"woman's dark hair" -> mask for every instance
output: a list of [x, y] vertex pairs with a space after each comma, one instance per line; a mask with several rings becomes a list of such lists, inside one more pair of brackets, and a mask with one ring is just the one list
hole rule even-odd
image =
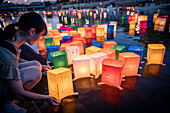
[[[3, 33], [2, 34], [1, 36], [0, 34], [0, 40], [4, 40], [15, 41], [16, 39], [16, 38], [15, 34], [17, 30], [19, 30], [26, 33], [31, 29], [29, 28], [35, 28], [36, 30], [36, 32], [37, 34], [43, 31], [44, 30], [46, 31], [44, 35], [48, 34], [47, 33], [47, 27], [44, 21], [41, 16], [37, 13], [33, 12], [28, 12], [30, 13], [26, 13], [22, 15], [17, 23], [8, 25], [5, 29]], [[14, 36], [14, 40], [13, 38]]]

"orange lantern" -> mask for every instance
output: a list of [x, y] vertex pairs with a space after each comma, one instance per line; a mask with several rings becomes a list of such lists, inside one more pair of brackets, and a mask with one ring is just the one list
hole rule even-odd
[[127, 52], [123, 53], [119, 53], [119, 60], [125, 61], [124, 62], [124, 66], [122, 70], [122, 74], [123, 78], [125, 76], [133, 76], [138, 74], [138, 69], [140, 61], [140, 56], [132, 52]]
[[156, 32], [159, 28], [159, 26], [161, 18], [157, 18], [155, 19], [154, 30], [156, 30]]
[[89, 28], [85, 28], [85, 37], [88, 38], [92, 38], [92, 28], [88, 27]]
[[107, 55], [107, 57], [111, 59], [115, 59], [115, 52], [117, 52], [113, 49], [101, 49], [100, 52], [108, 54]]
[[106, 58], [108, 59], [104, 59], [102, 63], [102, 77], [101, 82], [107, 85], [115, 87], [119, 87], [121, 84], [122, 80], [122, 76], [121, 76], [123, 65], [123, 61], [119, 60], [110, 59]]
[[162, 64], [163, 62], [165, 51], [165, 46], [162, 44], [148, 44], [147, 56], [147, 60], [148, 64]]
[[153, 22], [154, 24], [157, 17], [158, 16], [160, 15], [158, 14], [154, 14], [153, 18]]
[[47, 55], [45, 43], [45, 39], [40, 39], [37, 43], [38, 48], [39, 52], [39, 54], [40, 54], [46, 58], [47, 60]]
[[72, 33], [72, 41], [83, 41], [83, 38], [81, 38], [81, 34], [77, 32], [76, 33]]
[[77, 56], [73, 57], [73, 66], [74, 74], [75, 78], [90, 77], [90, 60], [89, 56], [85, 55], [79, 55], [81, 56]]
[[130, 29], [129, 31], [129, 35], [133, 35], [134, 37], [135, 33], [135, 29]]
[[79, 47], [79, 51], [80, 55], [83, 55], [84, 53], [84, 45], [82, 41], [73, 41], [72, 43], [71, 41], [71, 46], [78, 46]]
[[166, 22], [166, 18], [161, 18], [158, 31], [162, 31], [163, 32], [165, 28]]
[[96, 36], [104, 36], [105, 34], [105, 28], [103, 27], [97, 27], [96, 32]]
[[65, 68], [61, 67], [63, 68], [59, 68], [47, 71], [47, 77], [48, 83], [49, 95], [50, 95], [54, 97], [59, 100], [60, 100], [65, 97], [73, 94], [73, 92], [74, 94], [73, 89], [72, 74], [70, 69], [66, 68]]
[[56, 36], [60, 35], [60, 32], [57, 30], [51, 30], [51, 34], [52, 36]]
[[77, 31], [73, 30], [74, 31], [70, 31], [70, 35], [71, 37], [73, 33], [79, 33]]
[[47, 24], [47, 30], [50, 34], [50, 31], [52, 31], [52, 25], [51, 24]]
[[60, 39], [61, 41], [63, 36], [59, 35], [58, 36], [54, 36], [53, 39], [54, 45], [60, 45]]
[[86, 48], [85, 53], [86, 51], [86, 55], [91, 55], [97, 53], [101, 50], [101, 48], [93, 46]]
[[103, 49], [107, 49], [107, 50], [116, 45], [118, 44], [114, 41], [106, 41], [105, 43], [104, 41], [103, 48]]
[[71, 43], [62, 43], [60, 47], [59, 46], [60, 52], [62, 50], [66, 50], [66, 46], [67, 47], [71, 46]]

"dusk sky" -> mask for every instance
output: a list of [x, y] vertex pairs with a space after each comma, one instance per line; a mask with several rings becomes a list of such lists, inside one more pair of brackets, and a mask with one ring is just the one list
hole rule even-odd
[[[10, 1], [14, 3], [23, 4], [29, 4], [33, 2], [37, 2], [50, 1], [57, 1], [55, 0], [3, 0], [6, 1]], [[25, 2], [26, 1], [28, 2]]]

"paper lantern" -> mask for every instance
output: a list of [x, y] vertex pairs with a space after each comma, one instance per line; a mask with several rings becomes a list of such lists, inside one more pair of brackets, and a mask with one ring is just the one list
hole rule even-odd
[[60, 32], [57, 30], [52, 30], [50, 31], [52, 36], [56, 36], [60, 35]]
[[74, 30], [74, 28], [66, 28], [66, 31], [70, 31]]
[[45, 43], [45, 39], [43, 38], [44, 39], [40, 39], [37, 43], [38, 48], [39, 52], [39, 54], [40, 54], [46, 58], [47, 60], [47, 55]]
[[50, 24], [46, 24], [47, 26], [47, 30], [49, 33], [52, 29], [52, 25]]
[[140, 28], [139, 33], [140, 34], [145, 34], [146, 32], [146, 28]]
[[75, 56], [78, 56], [79, 54], [79, 50], [78, 46], [69, 46], [71, 47], [66, 47], [67, 56], [68, 64], [69, 65], [73, 64], [72, 58]]
[[70, 35], [71, 37], [73, 33], [77, 33], [77, 31], [73, 30], [74, 31], [70, 31]]
[[57, 29], [61, 27], [62, 26], [64, 25], [61, 24], [55, 24], [57, 25]]
[[139, 55], [140, 57], [140, 63], [141, 63], [143, 56], [143, 51], [144, 47], [140, 46], [141, 47], [137, 46], [131, 46], [128, 48], [128, 52], [132, 52]]
[[104, 36], [105, 34], [105, 28], [103, 27], [97, 27], [96, 32], [96, 37], [99, 36]]
[[107, 55], [107, 57], [111, 59], [115, 59], [115, 55], [116, 51], [113, 49], [101, 49], [100, 52], [108, 54]]
[[133, 35], [134, 37], [135, 33], [135, 29], [130, 29], [129, 31], [129, 35]]
[[124, 66], [122, 70], [122, 76], [134, 76], [138, 74], [138, 69], [140, 60], [140, 56], [132, 52], [126, 52], [124, 53], [120, 53], [119, 56], [119, 60], [125, 61], [124, 62]]
[[96, 54], [89, 55], [90, 59], [90, 73], [96, 76], [94, 77], [97, 78], [98, 78], [101, 73], [102, 75], [102, 62], [106, 57], [107, 59], [107, 54], [99, 52], [100, 53], [94, 53]]
[[52, 59], [50, 53], [52, 52], [59, 51], [59, 45], [57, 46], [48, 46], [46, 47], [47, 53], [48, 61], [52, 61]]
[[154, 14], [153, 18], [153, 22], [154, 24], [157, 17], [159, 14]]
[[60, 33], [61, 36], [69, 36], [69, 32], [68, 34], [69, 31], [64, 31], [64, 33]]
[[47, 71], [47, 77], [48, 83], [49, 95], [53, 96], [54, 97], [58, 100], [60, 100], [65, 97], [73, 94], [73, 92], [74, 94], [73, 89], [72, 74], [70, 69], [66, 68], [57, 68], [59, 69], [55, 69]]
[[53, 45], [53, 38], [51, 37], [46, 37], [45, 40], [45, 46], [49, 46]]
[[99, 25], [100, 27], [104, 27], [105, 31], [104, 29], [104, 33], [107, 33], [107, 26], [109, 25], [105, 24], [102, 24], [104, 25]]
[[161, 20], [161, 18], [156, 18], [155, 21], [155, 25], [159, 25]]
[[114, 25], [108, 25], [107, 28], [107, 33], [113, 33], [114, 31]]
[[91, 46], [95, 46], [101, 48], [102, 45], [101, 42], [95, 42], [91, 44]]
[[77, 33], [72, 33], [72, 41], [83, 41], [83, 38], [82, 38], [80, 33], [76, 32]]
[[140, 21], [147, 21], [148, 20], [148, 16], [146, 15], [142, 15], [142, 20]]
[[105, 43], [104, 41], [103, 48], [104, 49], [109, 49], [114, 46], [118, 44], [114, 41], [106, 41]]
[[97, 53], [102, 49], [94, 46], [92, 46], [87, 48], [86, 47], [85, 53], [86, 51], [86, 55], [91, 55]]
[[134, 21], [130, 21], [130, 28], [128, 29], [135, 30], [136, 26], [136, 22]]
[[82, 41], [73, 41], [72, 43], [71, 41], [71, 46], [78, 46], [79, 47], [79, 51], [80, 55], [83, 55], [84, 53], [84, 45]]
[[147, 60], [148, 64], [162, 64], [163, 62], [165, 51], [165, 46], [162, 44], [148, 44], [147, 55]]
[[85, 37], [85, 28], [83, 27], [79, 28], [78, 29], [78, 33], [82, 34], [81, 35], [81, 37]]
[[99, 26], [97, 25], [93, 25], [91, 26], [92, 30], [92, 38], [95, 39], [96, 39], [96, 28]]
[[140, 21], [140, 28], [143, 29], [145, 28], [146, 30], [147, 26], [147, 21]]
[[119, 57], [119, 53], [121, 53], [125, 52], [125, 46], [116, 45], [112, 47], [111, 48], [111, 49], [115, 49], [116, 51], [115, 58], [117, 61]]
[[68, 65], [67, 54], [65, 50], [60, 50], [62, 51], [58, 51], [50, 53], [52, 58], [52, 62], [55, 69], [56, 68], [64, 67], [68, 68]]
[[68, 43], [72, 42], [72, 36], [63, 36], [63, 38], [62, 39], [66, 42], [64, 43]]
[[121, 85], [125, 91], [130, 90], [134, 90], [135, 89], [135, 85], [137, 81], [137, 76], [132, 76], [130, 77], [124, 77], [125, 81], [124, 82], [123, 81]]
[[105, 40], [105, 36], [96, 36], [96, 40], [97, 42], [101, 42], [101, 44], [103, 44]]
[[159, 76], [161, 69], [162, 65], [160, 64], [146, 64], [144, 68], [143, 75], [145, 77], [158, 76]]
[[140, 21], [142, 21], [142, 16], [139, 16], [138, 19], [138, 25], [140, 25]]
[[110, 86], [117, 87], [121, 85], [122, 80], [122, 76], [121, 76], [123, 65], [123, 61], [119, 60], [110, 59], [106, 58], [108, 59], [104, 59], [102, 63], [102, 75], [101, 82], [105, 84]]
[[101, 85], [101, 94], [102, 102], [103, 102], [107, 104], [112, 104], [118, 106], [120, 105], [122, 98], [121, 99], [122, 93], [121, 95], [121, 90], [118, 89], [118, 88], [107, 86], [109, 85]]
[[109, 25], [114, 25], [114, 32], [117, 31], [117, 22], [113, 21], [111, 21]]
[[60, 39], [61, 41], [63, 36], [59, 35], [58, 36], [54, 36], [53, 39], [54, 45], [60, 45]]
[[90, 60], [89, 56], [85, 55], [79, 55], [81, 56], [77, 56], [73, 57], [73, 66], [74, 74], [75, 78], [90, 77]]
[[66, 29], [61, 29], [61, 28], [57, 31], [60, 31], [61, 34], [62, 31], [66, 31]]
[[158, 31], [162, 31], [163, 32], [165, 28], [166, 22], [166, 18], [161, 18]]
[[85, 28], [85, 37], [88, 38], [92, 38], [92, 28]]

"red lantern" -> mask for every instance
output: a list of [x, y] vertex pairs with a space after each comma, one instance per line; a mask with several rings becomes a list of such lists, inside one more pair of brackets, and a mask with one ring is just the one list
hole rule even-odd
[[45, 43], [45, 39], [42, 39], [38, 41], [37, 44], [39, 50], [39, 54], [40, 54], [46, 58], [47, 60], [47, 55]]
[[102, 63], [102, 83], [106, 84], [110, 86], [116, 87], [121, 85], [122, 80], [122, 76], [121, 76], [123, 65], [123, 61], [119, 60], [110, 59], [106, 58], [108, 59], [104, 59]]

